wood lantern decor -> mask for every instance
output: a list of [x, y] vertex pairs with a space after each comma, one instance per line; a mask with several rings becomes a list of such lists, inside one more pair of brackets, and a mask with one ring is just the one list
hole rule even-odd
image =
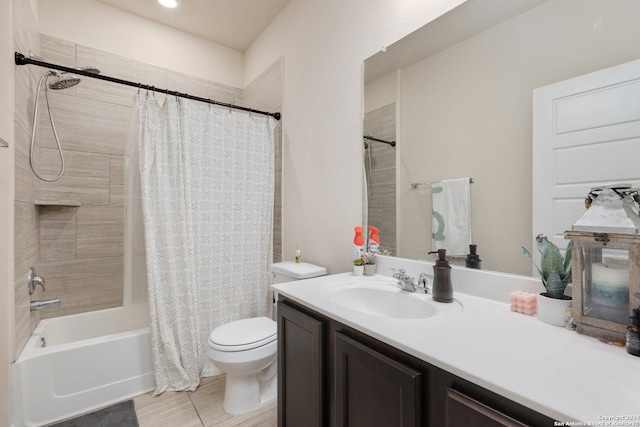
[[625, 185], [592, 189], [587, 198], [587, 210], [579, 220], [572, 226], [572, 230], [564, 232], [564, 237], [573, 241], [572, 256], [572, 286], [574, 323], [578, 333], [604, 338], [616, 342], [624, 342], [626, 329], [632, 310], [640, 305], [640, 217], [638, 213], [638, 190]]

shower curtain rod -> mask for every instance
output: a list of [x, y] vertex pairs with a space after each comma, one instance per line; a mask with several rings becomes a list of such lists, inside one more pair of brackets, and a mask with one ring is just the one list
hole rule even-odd
[[282, 119], [279, 112], [272, 113], [235, 105], [195, 96], [166, 89], [157, 88], [153, 86], [134, 82], [112, 77], [87, 71], [41, 61], [24, 55], [15, 51], [15, 65], [34, 65], [66, 72], [124, 85], [166, 94], [215, 105], [250, 112], [250, 113], [270, 116], [278, 120]]
[[369, 136], [363, 136], [364, 139], [366, 139], [383, 143], [391, 145], [393, 147], [397, 146], [395, 141], [388, 141], [384, 140]]

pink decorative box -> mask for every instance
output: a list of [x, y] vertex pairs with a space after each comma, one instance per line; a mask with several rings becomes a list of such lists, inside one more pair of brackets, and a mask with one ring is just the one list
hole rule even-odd
[[512, 311], [528, 315], [532, 315], [536, 313], [537, 307], [536, 298], [536, 294], [522, 291], [517, 291], [510, 293], [510, 301], [511, 305], [510, 307], [511, 311]]

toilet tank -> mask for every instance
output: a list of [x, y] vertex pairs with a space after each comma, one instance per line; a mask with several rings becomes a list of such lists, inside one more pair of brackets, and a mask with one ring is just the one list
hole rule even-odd
[[304, 262], [297, 263], [293, 261], [285, 261], [283, 262], [275, 263], [270, 265], [271, 277], [271, 284], [274, 284], [311, 278], [326, 275], [327, 271], [326, 268]]
[[[304, 262], [297, 263], [293, 261], [283, 261], [285, 262], [274, 263], [270, 265], [271, 284], [275, 284], [311, 278], [326, 275], [327, 271], [326, 268]], [[271, 295], [272, 303], [270, 312], [272, 319], [277, 320], [277, 309], [276, 302], [278, 298], [277, 292], [271, 289]]]

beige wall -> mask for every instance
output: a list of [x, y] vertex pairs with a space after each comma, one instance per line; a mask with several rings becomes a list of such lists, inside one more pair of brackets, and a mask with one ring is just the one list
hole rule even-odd
[[[640, 1], [623, 0], [612, 3], [606, 0], [588, 0], [576, 2], [562, 0], [547, 2], [511, 20], [402, 70], [402, 143], [397, 147], [403, 162], [400, 186], [402, 193], [402, 256], [427, 260], [431, 233], [431, 191], [427, 188], [411, 191], [410, 182], [429, 182], [441, 179], [474, 176], [476, 181], [471, 187], [473, 236], [486, 269], [531, 275], [531, 262], [522, 255], [521, 246], [530, 247], [532, 235], [552, 230], [532, 230], [532, 90], [541, 86], [640, 58], [640, 44], [628, 41], [640, 39], [640, 29], [637, 18], [640, 14]], [[415, 239], [416, 234], [426, 239]]]
[[[244, 87], [243, 53], [205, 40], [120, 10], [94, 0], [38, 0], [41, 33], [65, 40], [70, 40], [80, 44], [114, 54], [131, 58], [152, 65], [237, 87]], [[275, 57], [263, 70], [277, 59]]]
[[326, 266], [331, 274], [351, 270], [353, 227], [362, 223], [362, 64], [363, 60], [460, 3], [456, 0], [408, 1], [373, 0], [328, 0], [320, 2], [305, 0], [292, 0], [245, 54], [245, 79], [249, 79], [277, 58], [285, 56], [283, 168], [284, 172], [283, 215], [284, 232], [283, 255], [285, 259], [293, 258], [296, 246], [300, 244], [303, 260]]

